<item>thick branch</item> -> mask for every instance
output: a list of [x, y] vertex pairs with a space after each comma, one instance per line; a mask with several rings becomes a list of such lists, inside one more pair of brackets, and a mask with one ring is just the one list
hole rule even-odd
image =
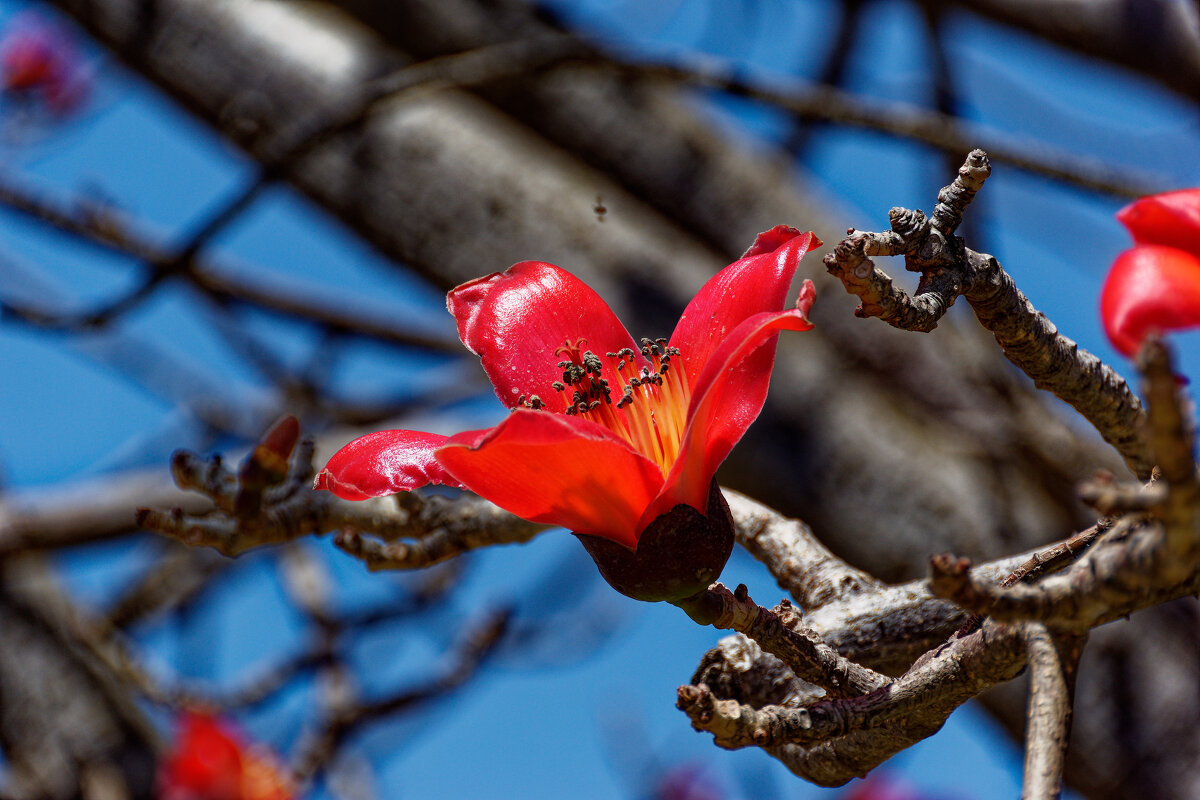
[[805, 626], [789, 602], [785, 600], [773, 611], [760, 607], [749, 598], [745, 586], [739, 586], [733, 594], [719, 582], [709, 588], [702, 602], [714, 619], [711, 623], [715, 628], [737, 630], [757, 642], [763, 650], [780, 658], [799, 678], [824, 689], [830, 697], [850, 697], [863, 695], [888, 683], [887, 677], [844, 658], [822, 640], [818, 634]]
[[[1069, 631], [1081, 634], [1097, 626], [1140, 610], [1195, 593], [1200, 585], [1200, 569], [1195, 561], [1178, 565], [1176, 557], [1165, 548], [1162, 527], [1137, 518], [1121, 520], [1071, 567], [1032, 584], [1024, 583], [1002, 589], [996, 582], [979, 580], [971, 574], [969, 561], [944, 555], [931, 560], [933, 575], [930, 586], [935, 595], [953, 600], [966, 609], [1003, 621], [1034, 620], [1043, 622], [1057, 631]], [[1172, 579], [1181, 568], [1189, 576], [1180, 582]]]
[[1135, 475], [1144, 480], [1149, 478], [1153, 464], [1140, 431], [1144, 413], [1139, 400], [1131, 391], [1122, 377], [1092, 354], [1061, 334], [1043, 314], [1035, 309], [994, 257], [966, 250], [966, 264], [969, 280], [965, 295], [982, 325], [992, 332], [1007, 358], [1033, 379], [1036, 386], [1051, 392], [1080, 412], [1121, 455]]
[[851, 566], [831, 553], [813, 534], [810, 528], [799, 520], [785, 517], [774, 510], [742, 494], [726, 488], [722, 490], [735, 520], [737, 541], [770, 570], [780, 585], [808, 614], [836, 598], [868, 589], [878, 589], [883, 585], [868, 574]]
[[62, 548], [118, 536], [134, 529], [134, 511], [140, 504], [175, 505], [187, 512], [197, 512], [209, 505], [204, 498], [180, 490], [167, 479], [162, 469], [132, 472], [52, 489], [26, 490], [0, 496], [0, 558], [19, 552]]
[[[797, 709], [769, 706], [758, 710], [731, 700], [716, 700], [706, 686], [684, 686], [679, 691], [677, 704], [690, 718], [694, 728], [711, 732], [717, 745], [729, 748], [756, 746], [767, 748], [790, 744], [805, 746], [838, 739], [854, 732], [869, 732], [867, 739], [896, 739], [886, 724], [903, 719], [905, 725], [937, 728], [954, 709], [987, 687], [1012, 679], [1026, 663], [1022, 628], [987, 623], [977, 632], [951, 642], [919, 661], [902, 677], [869, 694], [853, 698], [828, 700]], [[841, 783], [854, 774], [841, 774]], [[833, 775], [843, 772], [833, 767]]]

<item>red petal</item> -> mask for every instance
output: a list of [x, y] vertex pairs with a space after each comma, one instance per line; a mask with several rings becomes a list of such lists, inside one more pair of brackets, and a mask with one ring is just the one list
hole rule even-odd
[[1101, 316], [1108, 336], [1118, 350], [1128, 356], [1134, 355], [1149, 331], [1167, 331], [1185, 327], [1200, 326], [1200, 257], [1172, 247], [1143, 245], [1123, 252], [1115, 260], [1101, 292]]
[[327, 490], [344, 499], [361, 500], [416, 489], [432, 483], [462, 487], [436, 460], [434, 453], [449, 440], [446, 436], [424, 432], [401, 430], [385, 430], [362, 436], [350, 442], [333, 455], [314, 481], [314, 488]]
[[804, 331], [813, 328], [806, 315], [814, 295], [813, 282], [805, 280], [796, 309], [759, 313], [743, 321], [717, 348], [695, 385], [688, 413], [688, 423], [678, 456], [662, 492], [647, 509], [639, 523], [643, 527], [681, 502], [705, 512], [710, 483], [717, 469], [763, 408], [775, 357], [777, 335], [780, 330]]
[[461, 341], [480, 358], [501, 402], [513, 409], [521, 395], [539, 395], [549, 411], [565, 412], [565, 400], [550, 385], [562, 379], [562, 370], [556, 366], [563, 359], [554, 352], [566, 342], [586, 338], [586, 348], [600, 355], [636, 345], [604, 300], [578, 278], [551, 264], [530, 261], [518, 263], [503, 273], [496, 273], [461, 285], [449, 293], [446, 305], [457, 321]]
[[742, 258], [726, 267], [707, 282], [685, 309], [671, 337], [670, 345], [680, 349], [690, 383], [694, 387], [708, 360], [733, 329], [753, 315], [763, 312], [781, 310], [785, 305], [789, 286], [801, 259], [808, 250], [822, 244], [813, 234], [782, 225], [760, 234]]
[[1137, 244], [1152, 244], [1175, 247], [1200, 256], [1200, 187], [1164, 193], [1142, 198], [1127, 206], [1117, 213], [1117, 218], [1128, 228]]
[[517, 409], [492, 431], [458, 434], [436, 453], [439, 461], [469, 489], [513, 513], [531, 521], [562, 526], [576, 532], [606, 537], [633, 549], [640, 531], [636, 524], [647, 506], [660, 489], [664, 478], [658, 467], [606, 428], [581, 418], [540, 411]]

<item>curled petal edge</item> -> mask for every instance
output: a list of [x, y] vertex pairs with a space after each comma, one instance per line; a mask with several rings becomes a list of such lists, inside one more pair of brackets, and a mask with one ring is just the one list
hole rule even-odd
[[411, 430], [383, 430], [354, 439], [334, 454], [314, 479], [314, 489], [327, 490], [345, 500], [361, 500], [413, 490], [431, 484], [441, 484], [459, 488], [464, 488], [437, 460], [434, 453], [448, 441], [448, 436]]
[[1137, 244], [1151, 244], [1175, 247], [1200, 257], [1200, 188], [1190, 188], [1143, 197], [1121, 209], [1117, 214], [1117, 218], [1130, 232]]
[[714, 352], [745, 319], [762, 312], [777, 312], [785, 306], [789, 287], [803, 257], [811, 249], [822, 244], [812, 232], [803, 233], [796, 228], [781, 225], [760, 234], [744, 255], [708, 280], [686, 307], [670, 338], [670, 345], [682, 351], [689, 379], [694, 386]]

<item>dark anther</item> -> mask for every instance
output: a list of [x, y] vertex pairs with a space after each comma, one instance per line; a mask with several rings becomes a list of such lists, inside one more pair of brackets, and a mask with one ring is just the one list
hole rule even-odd
[[532, 395], [529, 400], [528, 406], [532, 409], [537, 410], [543, 408], [545, 404], [538, 395]]
[[558, 381], [552, 382], [552, 388], [556, 391], [560, 391], [558, 392], [564, 391], [566, 387], [564, 383]]
[[599, 357], [589, 350], [583, 354], [582, 360], [584, 372], [599, 376], [602, 369], [602, 363]]
[[580, 382], [586, 374], [583, 366], [569, 362], [563, 362], [558, 366], [564, 366], [563, 381], [566, 385], [574, 385]]
[[744, 584], [738, 584], [734, 592], [735, 599], [743, 603], [748, 600], [748, 587]]

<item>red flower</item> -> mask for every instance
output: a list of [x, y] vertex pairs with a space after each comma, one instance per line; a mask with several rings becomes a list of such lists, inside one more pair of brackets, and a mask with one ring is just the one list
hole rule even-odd
[[805, 281], [795, 308], [784, 308], [787, 291], [801, 257], [820, 241], [812, 234], [780, 226], [759, 235], [745, 255], [713, 277], [687, 306], [670, 339], [636, 344], [604, 301], [582, 282], [554, 265], [530, 261], [462, 285], [449, 293], [447, 302], [465, 346], [478, 355], [499, 397], [513, 412], [496, 427], [447, 436], [403, 430], [381, 431], [354, 440], [332, 457], [314, 484], [352, 501], [439, 483], [469, 489], [519, 516], [612, 540], [635, 552], [641, 535], [655, 519], [682, 504], [706, 514], [714, 472], [764, 406], [779, 330], [810, 330], [806, 315], [815, 297], [811, 281]]
[[176, 747], [161, 764], [158, 779], [160, 800], [289, 800], [293, 796], [291, 784], [273, 754], [261, 748], [247, 747], [231, 726], [206, 713], [187, 710], [180, 718]]
[[78, 108], [90, 92], [91, 74], [69, 35], [64, 29], [34, 13], [18, 15], [6, 28], [0, 41], [0, 85], [8, 95], [25, 99], [38, 100], [55, 116], [66, 116]]
[[1130, 231], [1136, 244], [1116, 257], [1101, 293], [1101, 314], [1108, 336], [1118, 350], [1129, 357], [1135, 354], [1147, 334], [1200, 325], [1200, 189], [1188, 189], [1141, 198], [1118, 212], [1117, 217]]

